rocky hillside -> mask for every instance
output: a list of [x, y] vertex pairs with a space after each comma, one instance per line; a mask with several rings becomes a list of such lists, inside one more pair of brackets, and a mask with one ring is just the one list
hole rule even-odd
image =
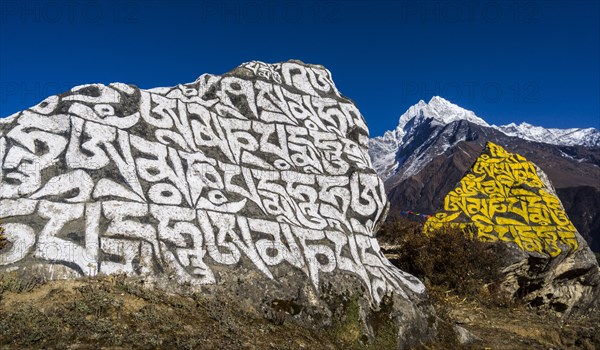
[[[342, 313], [327, 327], [308, 327], [293, 321], [293, 316], [298, 310], [298, 304], [276, 301], [269, 313], [258, 312], [225, 294], [209, 294], [206, 290], [186, 295], [168, 293], [149, 287], [143, 279], [121, 275], [88, 277], [72, 281], [48, 281], [37, 273], [13, 273], [0, 273], [0, 348], [7, 349], [97, 349], [101, 347], [115, 349], [207, 349], [304, 350], [308, 349], [347, 350], [371, 350], [394, 349], [397, 343], [395, 331], [386, 320], [384, 312], [375, 315], [374, 321], [377, 336], [369, 343], [363, 336], [359, 305], [356, 299], [347, 301]], [[445, 254], [446, 245], [424, 241], [425, 237], [420, 233], [412, 237], [414, 249], [401, 244], [402, 259], [410, 264], [399, 264], [429, 282], [427, 287], [438, 316], [439, 331], [435, 340], [412, 348], [416, 350], [478, 349], [575, 349], [596, 350], [600, 344], [600, 334], [597, 329], [600, 319], [599, 304], [586, 315], [576, 315], [567, 318], [518, 303], [497, 303], [489, 291], [489, 285], [479, 280], [480, 273], [463, 273], [481, 271], [490, 265], [490, 255], [466, 245], [460, 257], [456, 254]], [[409, 266], [429, 266], [432, 261], [446, 267], [433, 274], [428, 270], [421, 274]], [[458, 292], [447, 287], [444, 282], [459, 282], [463, 288]], [[390, 232], [393, 240], [406, 238], [406, 231]], [[444, 251], [444, 254], [412, 255], [417, 251]], [[397, 262], [399, 255], [395, 253], [387, 255]]]

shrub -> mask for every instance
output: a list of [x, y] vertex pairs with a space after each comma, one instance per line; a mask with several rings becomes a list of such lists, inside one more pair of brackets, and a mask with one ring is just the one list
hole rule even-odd
[[501, 267], [501, 258], [494, 248], [494, 244], [470, 239], [472, 233], [456, 228], [447, 228], [431, 232], [426, 236], [422, 231], [421, 226], [416, 226], [406, 220], [396, 219], [386, 223], [382, 228], [382, 233], [379, 237], [384, 247], [388, 244], [394, 244], [393, 248], [387, 252], [391, 256], [390, 260], [401, 269], [412, 274], [421, 279], [433, 289], [440, 289], [449, 290], [460, 296], [476, 298], [482, 300], [490, 300], [490, 294], [495, 293], [502, 278], [500, 271]]
[[377, 237], [380, 243], [391, 245], [395, 245], [402, 244], [408, 235], [422, 235], [422, 228], [423, 224], [418, 222], [412, 221], [399, 215], [395, 215], [391, 214], [386, 220], [377, 233]]

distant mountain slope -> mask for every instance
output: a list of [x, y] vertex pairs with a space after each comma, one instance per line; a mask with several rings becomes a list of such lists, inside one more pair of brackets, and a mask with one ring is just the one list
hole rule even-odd
[[502, 126], [492, 126], [510, 136], [515, 136], [526, 140], [565, 146], [578, 146], [596, 147], [600, 146], [600, 132], [593, 128], [571, 128], [567, 129], [545, 128], [538, 126], [534, 126], [525, 122], [518, 125], [513, 123]]
[[573, 223], [595, 251], [600, 251], [600, 206], [597, 202], [600, 197], [600, 132], [595, 129], [546, 129], [525, 124], [500, 126], [490, 125], [472, 112], [455, 105], [439, 97], [433, 97], [428, 104], [421, 101], [407, 110], [400, 118], [398, 127], [370, 140], [369, 152], [375, 169], [384, 180], [393, 211], [402, 210], [414, 210], [431, 214], [440, 208], [444, 196], [458, 181], [475, 160], [487, 141], [492, 141], [512, 152], [518, 152], [538, 165], [549, 176]]

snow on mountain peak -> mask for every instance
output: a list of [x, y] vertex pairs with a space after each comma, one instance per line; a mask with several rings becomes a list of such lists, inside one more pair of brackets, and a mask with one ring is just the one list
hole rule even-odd
[[600, 131], [593, 128], [571, 128], [567, 129], [547, 128], [532, 125], [526, 122], [519, 124], [512, 123], [501, 126], [492, 125], [492, 127], [502, 132], [507, 135], [516, 137], [530, 141], [567, 146], [573, 146], [578, 145], [590, 147], [596, 147], [600, 146]]
[[406, 144], [412, 140], [414, 130], [418, 129], [420, 125], [429, 122], [431, 126], [444, 126], [456, 121], [465, 120], [483, 126], [489, 127], [489, 124], [482, 119], [476, 116], [473, 112], [458, 106], [439, 96], [433, 96], [428, 103], [422, 100], [416, 104], [408, 108], [406, 112], [400, 117], [398, 125], [395, 130], [387, 131], [382, 136], [371, 139], [369, 145], [369, 152], [371, 155], [373, 166], [380, 175], [384, 178], [391, 176], [398, 168], [403, 160], [397, 159], [396, 155], [402, 144]]
[[433, 123], [440, 125], [445, 125], [458, 120], [465, 120], [484, 126], [490, 126], [484, 120], [476, 116], [474, 112], [470, 111], [458, 106], [439, 96], [433, 96], [427, 104], [422, 99], [416, 104], [408, 108], [408, 110], [400, 117], [397, 130], [405, 129], [405, 126], [412, 120], [416, 118], [425, 119], [433, 118]]

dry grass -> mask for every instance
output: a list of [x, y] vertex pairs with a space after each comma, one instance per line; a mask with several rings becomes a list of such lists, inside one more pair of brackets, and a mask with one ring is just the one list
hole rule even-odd
[[93, 349], [101, 347], [129, 349], [254, 349], [340, 348], [335, 339], [325, 332], [319, 332], [290, 323], [277, 324], [271, 320], [240, 310], [234, 300], [227, 298], [207, 298], [202, 295], [172, 295], [159, 290], [146, 288], [138, 282], [121, 276], [102, 277], [69, 281], [55, 281], [46, 283], [20, 275], [6, 274], [0, 278], [0, 348], [66, 348]]
[[17, 274], [13, 273], [0, 274], [0, 348], [52, 349], [61, 348], [94, 349], [100, 348], [125, 349], [344, 349], [351, 350], [386, 349], [395, 348], [396, 334], [392, 323], [379, 322], [374, 341], [368, 342], [362, 332], [357, 298], [350, 299], [343, 303], [343, 310], [330, 327], [314, 328], [302, 325], [286, 317], [270, 317], [240, 308], [239, 301], [229, 295], [218, 295], [208, 296], [200, 293], [188, 295], [169, 294], [157, 289], [147, 288], [140, 280], [119, 276], [104, 276], [65, 281], [46, 281], [27, 274]]

